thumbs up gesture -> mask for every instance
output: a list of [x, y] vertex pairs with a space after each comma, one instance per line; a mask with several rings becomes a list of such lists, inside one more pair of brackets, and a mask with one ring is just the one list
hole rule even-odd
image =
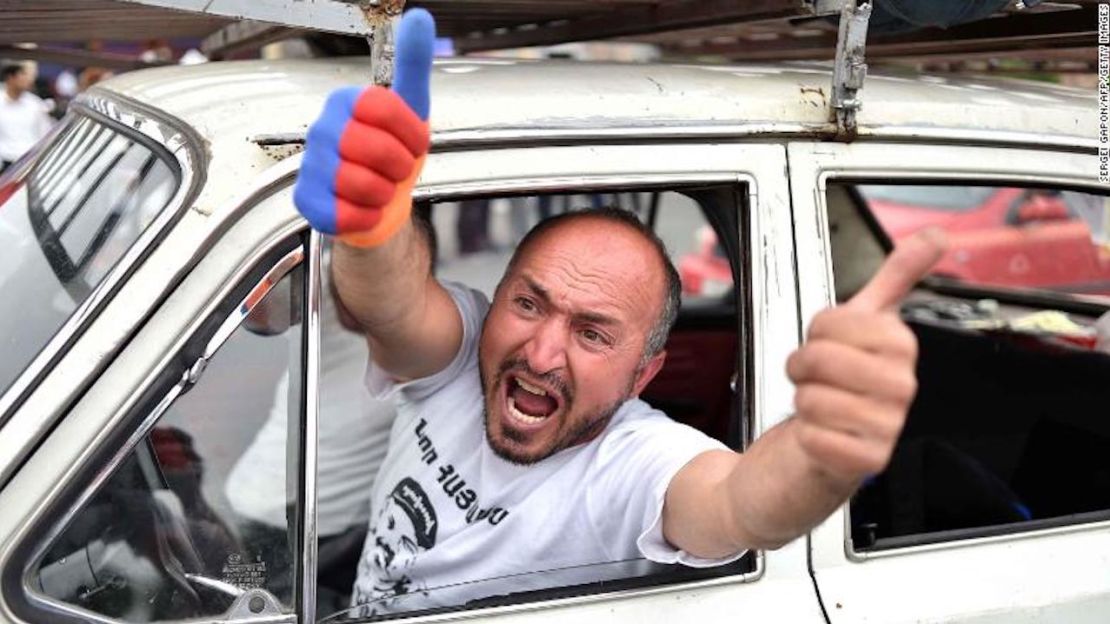
[[430, 106], [429, 84], [435, 37], [435, 24], [430, 14], [423, 10], [415, 9], [406, 13], [400, 23], [396, 38], [396, 60], [393, 89], [349, 87], [337, 90], [330, 95], [320, 116], [309, 129], [304, 156], [294, 192], [294, 203], [313, 228], [324, 233], [337, 235], [348, 243], [361, 246], [372, 246], [384, 243], [409, 219], [412, 190], [423, 166], [430, 142], [429, 118]]
[[898, 315], [900, 303], [920, 279], [926, 275], [944, 253], [946, 243], [940, 230], [928, 230], [900, 243], [868, 284], [847, 303], [819, 313], [811, 323], [805, 344], [787, 360], [787, 373], [795, 385], [796, 440], [815, 468], [839, 483], [855, 487], [861, 480], [886, 468], [917, 390], [915, 371], [918, 350], [915, 336]]

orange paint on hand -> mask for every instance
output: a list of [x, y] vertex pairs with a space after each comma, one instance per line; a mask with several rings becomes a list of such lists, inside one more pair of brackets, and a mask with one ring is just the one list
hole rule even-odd
[[425, 162], [427, 155], [422, 155], [416, 161], [409, 177], [397, 184], [396, 192], [390, 202], [383, 207], [381, 220], [374, 228], [368, 231], [340, 235], [339, 239], [348, 244], [353, 246], [366, 248], [379, 246], [389, 241], [410, 218], [412, 207], [412, 194]]

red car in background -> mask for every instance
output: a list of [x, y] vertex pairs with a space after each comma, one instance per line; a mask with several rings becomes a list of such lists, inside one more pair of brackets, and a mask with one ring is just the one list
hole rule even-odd
[[[1048, 289], [1072, 293], [1110, 295], [1110, 247], [1106, 238], [1106, 213], [1102, 197], [1078, 193], [999, 187], [916, 186], [900, 185], [859, 185], [854, 188], [894, 243], [920, 229], [935, 226], [947, 231], [950, 248], [933, 273], [975, 284]], [[717, 295], [732, 287], [731, 270], [713, 232], [707, 228], [699, 232], [698, 251], [681, 258], [678, 266], [685, 293], [692, 295]]]

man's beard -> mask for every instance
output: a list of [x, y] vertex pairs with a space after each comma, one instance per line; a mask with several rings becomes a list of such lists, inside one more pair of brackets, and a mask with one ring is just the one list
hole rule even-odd
[[[501, 363], [493, 381], [487, 380], [484, 369], [479, 365], [480, 381], [484, 396], [483, 420], [488, 444], [498, 457], [511, 463], [524, 466], [535, 464], [561, 451], [596, 438], [605, 428], [618, 410], [631, 397], [633, 386], [631, 379], [621, 399], [587, 414], [567, 430], [559, 432], [553, 443], [530, 454], [493, 437], [490, 426], [490, 405], [501, 397], [496, 385], [511, 371], [525, 372], [533, 378], [542, 381], [559, 392], [563, 400], [564, 419], [572, 413], [574, 394], [564, 380], [553, 373], [538, 373], [530, 368], [525, 360], [518, 358], [510, 358]], [[528, 442], [528, 437], [502, 424], [501, 433], [507, 441], [522, 444]]]

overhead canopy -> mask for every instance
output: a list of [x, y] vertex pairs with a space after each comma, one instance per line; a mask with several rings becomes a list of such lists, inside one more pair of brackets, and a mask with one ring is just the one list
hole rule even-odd
[[83, 42], [94, 40], [117, 41], [139, 41], [155, 38], [203, 38], [234, 20], [210, 15], [172, 11], [110, 0], [0, 0], [0, 44]]
[[[436, 15], [442, 35], [453, 37], [462, 52], [617, 38], [658, 43], [669, 53], [688, 55], [708, 54], [735, 59], [831, 58], [837, 32], [815, 15], [833, 13], [843, 0], [409, 0], [408, 5], [427, 7]], [[199, 37], [213, 50], [276, 40], [304, 27], [361, 36], [369, 30], [364, 6], [396, 4], [399, 0], [0, 0], [0, 47], [23, 42], [46, 44], [92, 40], [137, 41], [154, 38]], [[1094, 57], [1097, 0], [1071, 0], [1044, 3], [1036, 7], [945, 30], [934, 29], [894, 38], [873, 37], [868, 46], [869, 56], [906, 56], [1024, 51], [1028, 54], [1058, 54], [1060, 50], [1072, 50]]]

